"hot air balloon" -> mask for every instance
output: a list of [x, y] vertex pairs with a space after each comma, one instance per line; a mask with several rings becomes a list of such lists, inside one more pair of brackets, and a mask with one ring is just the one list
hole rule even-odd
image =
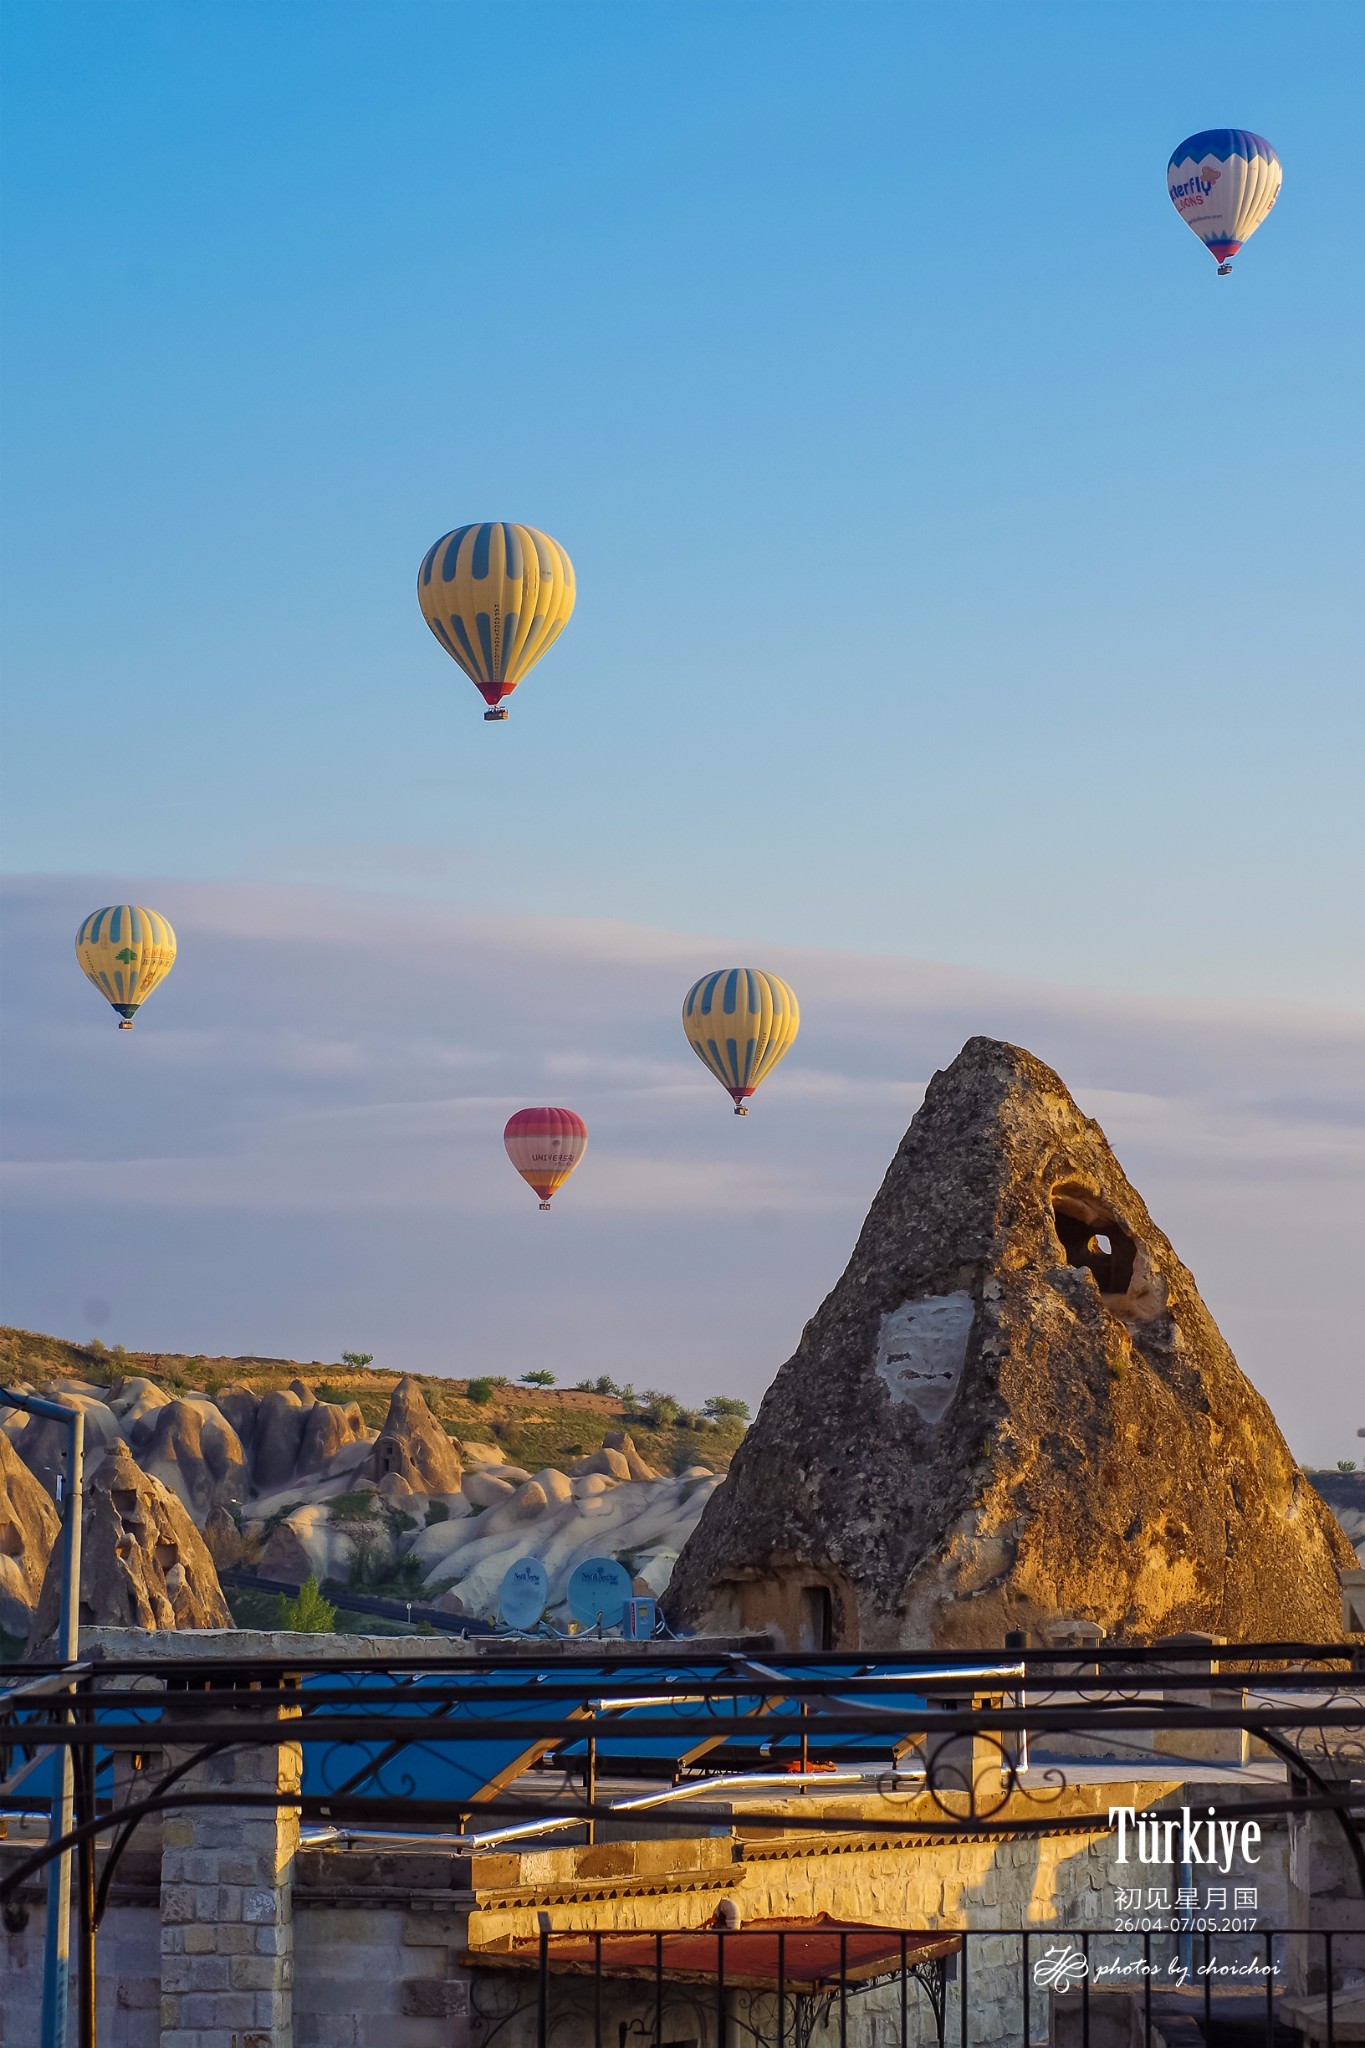
[[733, 968], [704, 975], [689, 991], [683, 1006], [682, 1025], [692, 1049], [732, 1096], [736, 1115], [746, 1115], [745, 1101], [793, 1045], [799, 1028], [799, 1008], [793, 989], [778, 977], [753, 969]]
[[485, 720], [502, 721], [508, 714], [501, 704], [561, 633], [574, 608], [575, 574], [565, 550], [546, 534], [526, 525], [485, 521], [459, 527], [437, 541], [424, 558], [418, 580], [419, 605], [431, 631], [479, 689], [488, 704]]
[[552, 1107], [523, 1108], [510, 1118], [504, 1129], [504, 1146], [514, 1167], [540, 1198], [540, 1209], [549, 1210], [552, 1196], [573, 1172], [585, 1152], [588, 1136], [586, 1123], [573, 1111]]
[[136, 1009], [170, 972], [176, 957], [176, 938], [167, 919], [143, 906], [117, 905], [100, 909], [85, 918], [76, 935], [76, 954], [83, 972], [120, 1014], [119, 1030], [131, 1030]]
[[1226, 128], [1200, 132], [1187, 138], [1174, 151], [1168, 163], [1168, 193], [1177, 211], [1217, 260], [1219, 276], [1231, 274], [1231, 260], [1269, 214], [1279, 195], [1283, 170], [1274, 148], [1263, 138], [1249, 131]]

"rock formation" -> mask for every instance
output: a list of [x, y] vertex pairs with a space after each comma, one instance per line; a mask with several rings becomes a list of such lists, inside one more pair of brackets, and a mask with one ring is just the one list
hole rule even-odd
[[[52, 1419], [33, 1416], [15, 1438], [17, 1451], [29, 1470], [50, 1495], [55, 1493], [57, 1476], [65, 1471], [69, 1434], [67, 1426]], [[84, 1470], [91, 1473], [111, 1446], [122, 1440], [119, 1422], [94, 1388], [68, 1383], [48, 1396], [63, 1407], [80, 1411], [84, 1417]]]
[[[359, 1403], [321, 1400], [304, 1381], [262, 1394], [244, 1385], [172, 1396], [144, 1377], [129, 1376], [110, 1390], [67, 1379], [46, 1390], [86, 1415], [87, 1480], [114, 1446], [131, 1451], [134, 1461], [179, 1499], [202, 1534], [216, 1568], [244, 1567], [267, 1579], [298, 1585], [309, 1576], [344, 1584], [362, 1561], [368, 1578], [420, 1565], [423, 1597], [438, 1601], [448, 1587], [476, 1613], [490, 1612], [507, 1566], [530, 1553], [542, 1557], [551, 1579], [550, 1611], [562, 1622], [568, 1578], [578, 1561], [605, 1554], [625, 1556], [639, 1581], [658, 1593], [718, 1477], [701, 1467], [674, 1479], [654, 1471], [624, 1429], [608, 1433], [601, 1451], [577, 1459], [570, 1472], [518, 1468], [496, 1442], [455, 1444], [440, 1426], [414, 1380], [404, 1380], [393, 1393], [382, 1432], [367, 1430]], [[20, 1461], [30, 1460], [49, 1490], [65, 1454], [65, 1432], [12, 1414], [2, 1422]]]
[[316, 1399], [307, 1409], [295, 1469], [300, 1476], [322, 1472], [341, 1450], [365, 1440], [366, 1432], [361, 1410], [357, 1402], [335, 1403]]
[[[81, 1625], [131, 1626], [154, 1629], [232, 1627], [210, 1554], [184, 1506], [168, 1488], [140, 1469], [122, 1439], [106, 1455], [84, 1491], [79, 1616]], [[60, 1546], [55, 1546], [49, 1559], [30, 1636], [30, 1654], [39, 1654], [55, 1637], [59, 1619], [62, 1562]]]
[[415, 1380], [405, 1375], [394, 1390], [385, 1420], [366, 1462], [366, 1474], [377, 1482], [392, 1472], [403, 1478], [416, 1493], [443, 1494], [459, 1489], [462, 1471], [459, 1452], [431, 1412]]
[[60, 1525], [52, 1500], [18, 1455], [7, 1434], [0, 1432], [0, 1630], [21, 1638], [28, 1637], [49, 1557], [56, 1543]]
[[167, 1401], [146, 1419], [137, 1449], [138, 1464], [172, 1490], [201, 1525], [214, 1507], [243, 1502], [247, 1491], [247, 1472], [244, 1451], [238, 1436], [215, 1405], [203, 1397], [192, 1397]]
[[220, 1572], [241, 1565], [245, 1547], [241, 1532], [232, 1515], [223, 1506], [216, 1506], [208, 1513], [202, 1532], [204, 1541], [216, 1569]]
[[1265, 1403], [1244, 1378], [1186, 1270], [1118, 1165], [1098, 1125], [1081, 1114], [1058, 1077], [1025, 1050], [977, 1037], [933, 1081], [875, 1199], [846, 1272], [806, 1328], [681, 1555], [666, 1601], [674, 1625], [769, 1627], [787, 1647], [998, 1647], [1009, 1629], [1043, 1640], [1057, 1624], [1081, 1618], [1129, 1640], [1197, 1629], [1232, 1638], [1322, 1640], [1339, 1634], [1338, 1566], [1354, 1562], [1341, 1530], [1295, 1463]]
[[251, 1476], [253, 1485], [258, 1492], [265, 1493], [286, 1484], [295, 1474], [309, 1408], [315, 1399], [310, 1392], [296, 1384], [288, 1389], [271, 1389], [261, 1399], [257, 1408], [251, 1442]]
[[239, 1385], [231, 1385], [220, 1390], [214, 1398], [220, 1412], [237, 1435], [245, 1453], [249, 1456], [252, 1448], [255, 1425], [261, 1397], [251, 1388]]

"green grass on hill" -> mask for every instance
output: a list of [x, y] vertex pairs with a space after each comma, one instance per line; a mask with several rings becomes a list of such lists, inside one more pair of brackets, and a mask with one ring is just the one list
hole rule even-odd
[[[509, 1463], [531, 1470], [567, 1464], [600, 1448], [607, 1432], [627, 1428], [643, 1457], [661, 1471], [680, 1471], [694, 1464], [725, 1472], [745, 1429], [743, 1420], [728, 1416], [714, 1422], [664, 1404], [653, 1421], [623, 1394], [514, 1385], [474, 1374], [478, 1398], [468, 1399], [469, 1379], [416, 1374], [424, 1396], [447, 1432], [458, 1439], [497, 1443]], [[263, 1392], [300, 1380], [322, 1399], [357, 1401], [368, 1426], [379, 1427], [401, 1374], [374, 1366], [354, 1368], [342, 1362], [135, 1352], [94, 1342], [84, 1346], [46, 1335], [0, 1326], [0, 1378], [26, 1382], [40, 1389], [66, 1376], [111, 1389], [126, 1377], [146, 1377], [172, 1395], [200, 1392], [212, 1397], [232, 1383]]]

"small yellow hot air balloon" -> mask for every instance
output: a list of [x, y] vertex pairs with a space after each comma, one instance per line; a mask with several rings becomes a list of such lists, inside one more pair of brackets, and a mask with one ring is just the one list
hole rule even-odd
[[78, 962], [88, 978], [120, 1014], [119, 1030], [131, 1030], [135, 1013], [145, 999], [170, 972], [176, 957], [176, 939], [168, 920], [146, 907], [125, 904], [105, 907], [87, 916], [78, 931], [75, 944]]
[[778, 977], [753, 969], [733, 968], [704, 975], [689, 991], [683, 1006], [683, 1027], [692, 1049], [732, 1096], [736, 1115], [748, 1114], [744, 1104], [767, 1074], [780, 1062], [796, 1039], [799, 1027], [799, 1008], [793, 989]]
[[508, 713], [501, 703], [559, 636], [573, 611], [575, 596], [574, 570], [564, 549], [549, 536], [529, 526], [503, 522], [465, 524], [439, 539], [423, 558], [418, 581], [419, 604], [431, 631], [475, 684], [487, 702], [486, 721], [504, 720]]

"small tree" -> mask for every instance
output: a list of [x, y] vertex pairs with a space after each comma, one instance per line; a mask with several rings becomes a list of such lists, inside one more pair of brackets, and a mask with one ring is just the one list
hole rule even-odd
[[642, 1397], [646, 1424], [655, 1429], [667, 1428], [676, 1422], [682, 1411], [676, 1399], [666, 1392], [659, 1390], [646, 1390]]
[[708, 1418], [714, 1421], [736, 1419], [747, 1423], [750, 1419], [750, 1411], [748, 1403], [741, 1398], [726, 1396], [715, 1396], [705, 1400], [703, 1412]]
[[545, 1369], [537, 1369], [523, 1374], [522, 1379], [523, 1384], [540, 1387], [552, 1387], [556, 1385], [556, 1377], [553, 1372]]
[[373, 1361], [373, 1354], [355, 1351], [345, 1351], [341, 1354], [343, 1363], [354, 1370], [360, 1370], [370, 1365]]
[[468, 1381], [466, 1387], [466, 1398], [475, 1405], [487, 1405], [493, 1400], [495, 1388], [494, 1380], [490, 1377], [479, 1377]]
[[1339, 1460], [1337, 1463], [1337, 1471], [1344, 1473], [1349, 1473], [1353, 1472], [1357, 1469], [1355, 1460]]
[[310, 1575], [294, 1599], [282, 1599], [280, 1605], [280, 1628], [285, 1631], [312, 1633], [330, 1633], [335, 1631], [336, 1608], [322, 1596], [316, 1577]]
[[609, 1397], [618, 1397], [621, 1390], [609, 1375], [601, 1375], [593, 1385], [593, 1390], [599, 1395]]

